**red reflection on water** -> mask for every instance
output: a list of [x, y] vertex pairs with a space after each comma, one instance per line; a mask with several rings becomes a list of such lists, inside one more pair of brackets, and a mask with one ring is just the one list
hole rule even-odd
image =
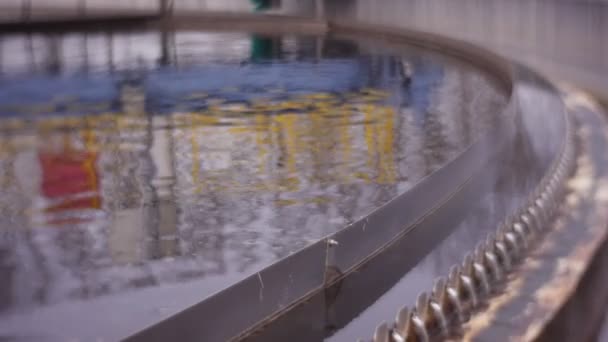
[[[67, 151], [59, 154], [43, 152], [39, 153], [39, 159], [42, 170], [42, 194], [52, 203], [44, 209], [46, 213], [62, 213], [70, 211], [88, 209], [101, 209], [101, 199], [99, 189], [99, 178], [96, 166], [98, 154], [94, 152], [78, 151]], [[46, 223], [56, 225], [80, 223], [92, 220], [84, 217], [68, 217], [66, 218], [49, 218]]]

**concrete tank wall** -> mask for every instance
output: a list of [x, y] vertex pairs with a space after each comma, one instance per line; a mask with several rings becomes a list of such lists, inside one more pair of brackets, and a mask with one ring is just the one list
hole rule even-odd
[[327, 0], [327, 13], [332, 17], [344, 20], [355, 19], [370, 23], [417, 29], [441, 34], [469, 41], [491, 48], [508, 57], [516, 59], [547, 73], [594, 90], [608, 98], [608, 6], [606, 1], [574, 1], [482, 0], [358, 0], [346, 1], [349, 5], [337, 6], [331, 4], [337, 1]]

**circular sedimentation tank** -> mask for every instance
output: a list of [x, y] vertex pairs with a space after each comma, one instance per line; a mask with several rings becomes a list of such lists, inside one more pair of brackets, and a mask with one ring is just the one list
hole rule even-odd
[[[572, 133], [560, 99], [550, 85], [539, 79], [521, 81], [522, 69], [476, 47], [430, 34], [365, 25], [268, 16], [211, 16], [207, 22], [186, 15], [133, 31], [86, 31], [5, 35], [2, 42], [10, 53], [2, 58], [0, 109], [4, 143], [0, 163], [5, 182], [0, 196], [5, 212], [2, 246], [7, 283], [2, 289], [1, 328], [11, 337], [42, 336], [46, 339], [217, 340], [236, 338], [267, 340], [289, 336], [297, 340], [349, 340], [368, 335], [388, 311], [394, 312], [431, 287], [434, 278], [451, 273], [445, 281], [437, 283], [433, 295], [418, 297], [415, 311], [400, 311], [396, 325], [384, 325], [377, 329], [375, 340], [413, 335], [445, 336], [487, 298], [527, 247], [529, 241], [551, 218], [573, 164]], [[515, 83], [546, 99], [549, 107], [531, 111]], [[448, 313], [441, 305], [462, 308]], [[464, 258], [462, 269], [449, 270]], [[559, 112], [548, 120], [547, 108]], [[209, 28], [238, 30], [217, 33]], [[548, 122], [543, 132], [537, 122]]]

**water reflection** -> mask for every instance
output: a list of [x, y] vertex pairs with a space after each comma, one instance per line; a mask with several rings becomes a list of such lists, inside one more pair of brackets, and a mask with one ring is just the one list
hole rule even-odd
[[[196, 279], [209, 282], [197, 285], [198, 300], [364, 215], [400, 193], [456, 155], [494, 120], [505, 100], [495, 86], [475, 70], [412, 50], [399, 57], [389, 51], [377, 52], [377, 47], [310, 37], [251, 37], [244, 35], [185, 32], [173, 34], [160, 46], [153, 33], [142, 33], [135, 39], [114, 35], [125, 44], [103, 43], [73, 57], [49, 48], [43, 64], [31, 64], [25, 77], [19, 63], [6, 63], [0, 99], [2, 141], [0, 155], [1, 264], [0, 313], [5, 319], [7, 331], [31, 331], [29, 311], [34, 308], [50, 307], [46, 314], [57, 317], [65, 313], [54, 304], [76, 300], [93, 308], [94, 301], [133, 289], [155, 288]], [[161, 299], [146, 300], [124, 310], [125, 316], [157, 306]], [[131, 318], [108, 327], [102, 321], [95, 329], [106, 334], [132, 324]], [[43, 335], [63, 324], [45, 327], [45, 313], [39, 313], [37, 329]], [[131, 56], [94, 65], [91, 61], [122, 53], [133, 51]], [[65, 42], [75, 36], [37, 36], [40, 41]], [[12, 62], [30, 53], [13, 49]], [[32, 37], [13, 37], [14, 41], [26, 42]]]

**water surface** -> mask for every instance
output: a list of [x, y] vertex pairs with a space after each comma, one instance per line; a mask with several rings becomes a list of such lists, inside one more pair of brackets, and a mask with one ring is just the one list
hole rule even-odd
[[453, 158], [495, 120], [506, 100], [492, 81], [471, 67], [415, 49], [392, 50], [370, 44], [319, 37], [273, 37], [235, 33], [177, 32], [131, 32], [123, 33], [3, 36], [0, 63], [0, 148], [0, 277], [0, 337], [51, 340], [121, 338], [199, 301], [361, 217], [412, 187], [415, 183]]

